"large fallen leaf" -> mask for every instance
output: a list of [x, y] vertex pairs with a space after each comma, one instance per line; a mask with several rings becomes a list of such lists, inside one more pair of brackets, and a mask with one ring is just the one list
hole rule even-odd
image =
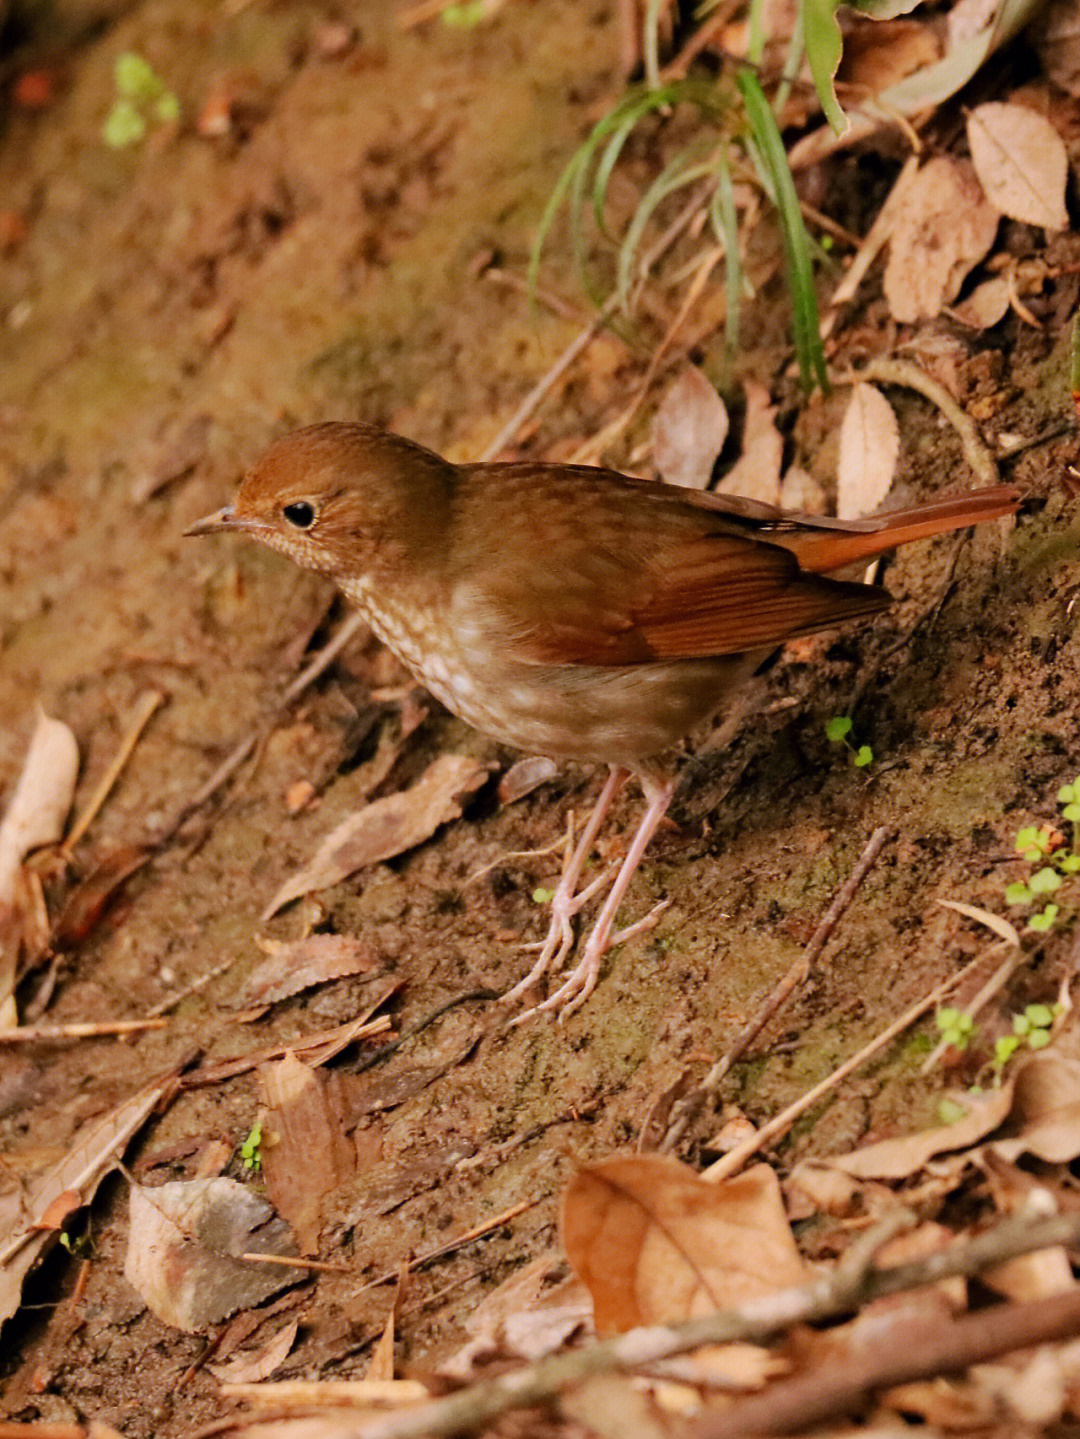
[[159, 1320], [187, 1332], [196, 1332], [307, 1278], [305, 1269], [241, 1259], [246, 1252], [295, 1257], [295, 1248], [288, 1226], [275, 1216], [270, 1204], [234, 1180], [221, 1177], [171, 1182], [153, 1189], [135, 1185], [131, 1189], [129, 1237], [124, 1276]]
[[56, 1242], [57, 1230], [49, 1221], [61, 1211], [69, 1213], [76, 1203], [89, 1204], [104, 1176], [116, 1165], [128, 1143], [172, 1085], [178, 1071], [172, 1070], [102, 1117], [83, 1126], [74, 1137], [70, 1149], [51, 1170], [0, 1198], [0, 1234], [8, 1237], [0, 1241], [0, 1323], [14, 1314], [19, 1305], [23, 1280], [37, 1259]]
[[409, 789], [374, 801], [338, 825], [324, 840], [311, 861], [282, 885], [261, 916], [266, 920], [291, 901], [313, 891], [331, 887], [362, 867], [389, 859], [427, 840], [441, 825], [461, 816], [463, 799], [480, 787], [489, 773], [488, 765], [466, 756], [442, 755], [431, 764], [422, 777]]
[[1068, 157], [1063, 141], [1049, 121], [1025, 105], [991, 101], [976, 107], [967, 117], [967, 134], [974, 169], [989, 201], [1005, 216], [1052, 231], [1061, 231], [1069, 226], [1064, 196], [1068, 177]]
[[601, 1332], [667, 1322], [711, 1312], [805, 1280], [806, 1272], [787, 1221], [777, 1178], [770, 1168], [762, 1164], [735, 1178], [712, 1184], [675, 1159], [653, 1156], [618, 1157], [582, 1168], [568, 1184], [562, 1201], [561, 1234], [569, 1262], [592, 1294], [596, 1327]]
[[674, 380], [665, 393], [653, 421], [653, 457], [663, 479], [668, 483], [694, 489], [705, 489], [709, 483], [714, 465], [727, 437], [729, 422], [726, 406], [715, 388], [698, 367], [688, 365]]
[[883, 288], [892, 316], [900, 322], [911, 323], [938, 315], [943, 306], [955, 299], [968, 272], [985, 256], [994, 240], [1000, 213], [984, 196], [971, 163], [940, 155], [927, 162], [911, 185], [908, 203], [899, 216], [892, 235]]
[[309, 1256], [318, 1252], [323, 1200], [354, 1174], [355, 1151], [345, 1132], [341, 1114], [331, 1104], [324, 1079], [290, 1051], [282, 1060], [261, 1067], [262, 1101], [267, 1110], [263, 1129], [274, 1141], [264, 1147], [262, 1158], [267, 1191], [278, 1212], [291, 1224], [301, 1253]]
[[717, 492], [728, 495], [738, 495], [775, 505], [779, 502], [783, 446], [783, 440], [773, 421], [776, 410], [765, 387], [757, 381], [748, 380], [745, 385], [747, 407], [744, 426], [742, 454], [725, 477], [716, 487]]
[[873, 386], [864, 382], [854, 386], [840, 429], [838, 463], [837, 514], [842, 519], [860, 518], [874, 513], [888, 494], [894, 478], [900, 443], [899, 428], [895, 413], [885, 396]]

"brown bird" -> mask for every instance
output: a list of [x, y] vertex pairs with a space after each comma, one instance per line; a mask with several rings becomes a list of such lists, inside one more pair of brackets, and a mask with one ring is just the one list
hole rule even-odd
[[1013, 486], [992, 487], [883, 516], [847, 521], [789, 513], [749, 500], [688, 490], [596, 468], [528, 462], [456, 465], [408, 440], [361, 423], [324, 423], [297, 431], [274, 443], [243, 479], [234, 503], [196, 523], [187, 534], [238, 531], [333, 579], [411, 672], [451, 711], [488, 735], [526, 752], [607, 764], [611, 773], [555, 891], [549, 933], [529, 974], [505, 998], [517, 997], [566, 960], [574, 944], [573, 917], [611, 875], [576, 889], [604, 816], [625, 779], [637, 775], [647, 799], [645, 814], [612, 883], [577, 966], [539, 1008], [572, 1013], [593, 990], [605, 950], [655, 921], [655, 913], [615, 934], [612, 928], [627, 886], [672, 798], [671, 750], [696, 724], [719, 711], [774, 648], [789, 639], [884, 610], [891, 598], [883, 589], [828, 576], [900, 544], [1015, 512], [1021, 497]]

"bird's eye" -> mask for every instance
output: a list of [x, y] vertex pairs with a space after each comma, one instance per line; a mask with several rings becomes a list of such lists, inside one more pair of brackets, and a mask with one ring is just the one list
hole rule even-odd
[[299, 529], [305, 530], [311, 527], [315, 518], [315, 511], [313, 506], [310, 502], [301, 500], [284, 505], [282, 512], [285, 518], [290, 524]]

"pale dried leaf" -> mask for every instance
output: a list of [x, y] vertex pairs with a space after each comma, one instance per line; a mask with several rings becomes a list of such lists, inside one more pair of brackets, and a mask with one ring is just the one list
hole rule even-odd
[[60, 840], [74, 793], [79, 761], [77, 744], [69, 726], [40, 712], [23, 768], [0, 827], [0, 906], [13, 904], [15, 876], [25, 857], [34, 849]]
[[373, 1351], [365, 1377], [369, 1381], [392, 1382], [395, 1378], [394, 1370], [395, 1366], [394, 1348], [395, 1344], [395, 1306], [392, 1306], [382, 1333]]
[[697, 366], [687, 366], [669, 386], [654, 417], [652, 431], [653, 457], [663, 479], [668, 483], [692, 489], [706, 489], [709, 483], [714, 465], [728, 435], [729, 421], [726, 406], [715, 388]]
[[864, 94], [875, 95], [900, 82], [908, 76], [938, 61], [941, 57], [941, 45], [933, 27], [920, 20], [897, 19], [870, 21], [854, 14], [851, 26], [845, 33], [842, 58], [836, 77], [838, 82], [859, 87]]
[[257, 1349], [239, 1352], [225, 1362], [206, 1365], [210, 1372], [221, 1382], [240, 1383], [254, 1383], [263, 1381], [275, 1372], [291, 1351], [299, 1326], [297, 1319], [286, 1323], [279, 1332]]
[[1080, 97], [1080, 11], [1075, 0], [1049, 0], [1029, 28], [1027, 37], [1036, 50], [1045, 73], [1054, 83], [1074, 98]]
[[967, 122], [968, 141], [977, 176], [989, 201], [1002, 213], [1014, 219], [1052, 231], [1061, 231], [1069, 226], [1064, 196], [1068, 175], [1068, 159], [1064, 142], [1047, 119], [1026, 106], [1004, 102], [987, 102], [970, 111]]
[[1066, 1292], [1076, 1287], [1068, 1257], [1063, 1247], [1057, 1247], [1016, 1257], [980, 1275], [981, 1281], [1002, 1295], [1016, 1302], [1035, 1300]]
[[1014, 1095], [1010, 1116], [1011, 1126], [1019, 1126], [1019, 1134], [1014, 1138], [996, 1140], [993, 1145], [994, 1153], [1011, 1161], [1023, 1154], [1029, 1154], [1048, 1163], [1068, 1163], [1080, 1155], [1080, 1061], [1064, 1057], [1052, 1049], [1031, 1056], [1017, 1067], [1014, 1079]]
[[779, 502], [782, 508], [812, 515], [823, 515], [826, 511], [827, 505], [825, 491], [819, 483], [808, 471], [797, 465], [792, 465], [784, 475], [780, 489]]
[[904, 324], [935, 316], [956, 297], [967, 274], [989, 251], [996, 233], [1000, 213], [986, 200], [970, 163], [939, 155], [922, 167], [910, 189], [909, 202], [899, 216], [893, 231], [883, 285], [891, 315]]
[[124, 1276], [161, 1322], [194, 1333], [307, 1278], [307, 1270], [242, 1260], [238, 1257], [246, 1252], [293, 1256], [296, 1252], [286, 1223], [273, 1217], [271, 1206], [233, 1179], [217, 1178], [173, 1182], [151, 1189], [136, 1185], [131, 1188], [129, 1237]]
[[314, 934], [301, 939], [284, 943], [264, 942], [270, 953], [249, 976], [241, 1002], [244, 1006], [277, 1002], [315, 985], [346, 976], [369, 972], [378, 965], [378, 956], [369, 941], [348, 935]]
[[918, 1173], [931, 1158], [947, 1152], [966, 1150], [997, 1128], [1009, 1112], [1012, 1100], [1012, 1081], [1008, 1081], [1000, 1088], [979, 1096], [965, 1095], [963, 1101], [968, 1113], [954, 1124], [941, 1126], [909, 1135], [884, 1140], [846, 1154], [829, 1157], [822, 1162], [856, 1178], [905, 1178]]
[[601, 1332], [692, 1317], [804, 1281], [806, 1275], [785, 1214], [776, 1175], [763, 1164], [738, 1177], [713, 1184], [676, 1160], [657, 1156], [617, 1157], [579, 1170], [564, 1191], [561, 1218], [562, 1240], [570, 1263], [592, 1293], [596, 1328]]
[[966, 298], [952, 307], [951, 314], [960, 323], [979, 332], [992, 327], [1001, 321], [1008, 311], [1010, 303], [1009, 281], [1003, 276], [997, 275], [979, 284]]
[[558, 766], [554, 760], [541, 756], [529, 756], [512, 764], [503, 775], [498, 786], [498, 797], [501, 804], [511, 804], [523, 798], [540, 786], [554, 778], [558, 773]]
[[[863, 1188], [852, 1176], [812, 1160], [803, 1160], [796, 1164], [784, 1185], [789, 1210], [794, 1217], [805, 1218], [814, 1213], [823, 1213], [836, 1217], [846, 1217], [855, 1211]], [[807, 1207], [801, 1207], [800, 1197]]]
[[885, 396], [872, 385], [864, 382], [854, 386], [840, 427], [837, 490], [837, 515], [844, 519], [862, 518], [875, 512], [887, 495], [894, 479], [900, 444], [899, 428], [895, 413]]
[[263, 1066], [259, 1072], [265, 1109], [264, 1130], [274, 1141], [262, 1146], [261, 1155], [267, 1192], [277, 1211], [292, 1225], [301, 1254], [311, 1255], [318, 1252], [323, 1200], [354, 1174], [354, 1151], [328, 1098], [325, 1079], [293, 1054], [289, 1052], [281, 1061]]
[[671, 1421], [662, 1414], [652, 1396], [630, 1377], [616, 1374], [601, 1374], [571, 1388], [560, 1400], [560, 1410], [590, 1435], [605, 1439], [672, 1439]]
[[1052, 1430], [1058, 1433], [1057, 1422], [1063, 1417], [1070, 1387], [1068, 1371], [1059, 1345], [1045, 1345], [1008, 1363], [973, 1365], [970, 1377], [973, 1387], [985, 1394], [987, 1416], [1009, 1416], [1023, 1426], [1025, 1434], [1044, 1434]]
[[0, 1234], [7, 1236], [0, 1244], [0, 1324], [15, 1313], [19, 1305], [23, 1279], [40, 1255], [55, 1242], [55, 1231], [37, 1228], [42, 1216], [54, 1211], [58, 1199], [67, 1204], [70, 1193], [78, 1193], [85, 1205], [91, 1201], [101, 1180], [116, 1164], [130, 1140], [163, 1097], [174, 1079], [171, 1073], [143, 1089], [99, 1119], [80, 1128], [66, 1154], [47, 1173], [0, 1198]]
[[305, 894], [335, 885], [362, 867], [384, 861], [425, 841], [443, 824], [461, 816], [463, 800], [481, 786], [489, 772], [489, 766], [467, 756], [441, 755], [410, 789], [375, 801], [340, 823], [324, 840], [311, 861], [283, 884], [263, 913], [264, 922], [289, 902]]
[[748, 380], [745, 384], [747, 406], [744, 426], [742, 455], [725, 477], [716, 487], [717, 493], [742, 496], [774, 505], [779, 503], [781, 470], [783, 454], [783, 440], [774, 423], [775, 409], [766, 388], [757, 381]]
[[972, 39], [992, 24], [999, 8], [999, 0], [959, 0], [951, 7], [946, 20], [948, 49], [952, 50]]
[[1019, 946], [1020, 942], [1019, 934], [1009, 921], [989, 911], [963, 902], [941, 899], [937, 899], [938, 904], [983, 925], [1004, 940], [1014, 946]]

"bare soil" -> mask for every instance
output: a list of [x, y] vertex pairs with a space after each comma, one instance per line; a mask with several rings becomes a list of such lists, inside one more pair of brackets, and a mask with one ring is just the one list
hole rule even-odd
[[[1009, 471], [1033, 495], [1018, 523], [911, 548], [886, 565], [896, 604], [880, 623], [796, 647], [773, 666], [758, 715], [718, 754], [698, 741], [673, 816], [632, 887], [626, 918], [671, 900], [658, 929], [612, 953], [595, 996], [568, 1021], [510, 1028], [490, 996], [519, 978], [546, 921], [533, 890], [553, 884], [559, 857], [543, 853], [596, 794], [600, 776], [573, 770], [514, 805], [500, 806], [492, 777], [455, 822], [417, 850], [260, 923], [266, 900], [336, 822], [365, 799], [405, 787], [442, 751], [514, 759], [434, 706], [380, 779], [375, 756], [399, 734], [406, 679], [371, 642], [356, 642], [308, 694], [281, 714], [278, 697], [345, 612], [323, 582], [249, 546], [181, 538], [185, 525], [225, 501], [242, 469], [275, 433], [316, 419], [359, 417], [392, 427], [455, 458], [476, 457], [588, 317], [558, 250], [548, 277], [571, 301], [561, 316], [484, 273], [490, 261], [519, 276], [553, 180], [587, 127], [619, 93], [617, 25], [611, 0], [508, 4], [490, 25], [399, 29], [389, 4], [358, 6], [354, 43], [329, 56], [319, 38], [332, 13], [314, 4], [60, 1], [14, 8], [4, 65], [45, 68], [58, 78], [45, 108], [6, 104], [0, 136], [0, 205], [27, 216], [28, 235], [0, 255], [0, 794], [11, 790], [39, 705], [72, 725], [83, 757], [77, 807], [95, 788], [143, 691], [167, 696], [76, 857], [76, 875], [48, 890], [53, 907], [119, 848], [153, 845], [241, 739], [260, 735], [254, 754], [60, 949], [45, 1017], [56, 1022], [140, 1017], [215, 972], [167, 1012], [168, 1027], [124, 1043], [108, 1038], [0, 1050], [0, 1143], [13, 1166], [63, 1152], [80, 1125], [194, 1051], [220, 1058], [347, 1020], [390, 974], [402, 982], [389, 1010], [399, 1033], [442, 1011], [373, 1069], [355, 1048], [337, 1060], [359, 1167], [325, 1214], [321, 1257], [349, 1265], [306, 1286], [299, 1339], [277, 1377], [360, 1375], [387, 1314], [391, 1287], [363, 1287], [401, 1262], [531, 1197], [536, 1207], [413, 1277], [399, 1322], [398, 1365], [426, 1368], [462, 1338], [462, 1321], [486, 1290], [555, 1241], [558, 1193], [575, 1160], [632, 1145], [673, 1084], [699, 1080], [798, 954], [878, 824], [893, 835], [803, 990], [726, 1080], [722, 1097], [758, 1122], [820, 1078], [984, 944], [939, 898], [1001, 911], [1016, 829], [1053, 816], [1056, 788], [1080, 769], [1080, 658], [1073, 601], [1080, 525], [1055, 483], [1068, 441], [1028, 449]], [[80, 1264], [61, 1249], [33, 1278], [0, 1350], [3, 1412], [21, 1420], [103, 1419], [134, 1439], [188, 1435], [222, 1413], [216, 1381], [195, 1365], [208, 1340], [163, 1326], [123, 1280], [128, 1184], [106, 1184], [85, 1223], [92, 1263], [76, 1309], [68, 1302]], [[962, 398], [995, 428], [1037, 438], [1068, 419], [1061, 330], [1077, 299], [1068, 274], [1031, 301], [1045, 331], [1009, 319], [980, 340], [943, 325]], [[929, 1025], [849, 1082], [770, 1154], [776, 1166], [930, 1120], [943, 1077], [919, 1073]], [[260, 1109], [256, 1074], [180, 1094], [126, 1156], [149, 1182], [192, 1175], [209, 1140], [240, 1144]], [[633, 391], [656, 334], [642, 320], [634, 351], [605, 338], [540, 410], [518, 453], [560, 455], [601, 427]], [[378, 973], [320, 987], [242, 1023], [237, 1010], [261, 937], [292, 938], [309, 925], [370, 940]], [[101, 143], [117, 54], [145, 56], [182, 99], [185, 123], [120, 153]], [[968, 482], [955, 437], [926, 402], [899, 394], [905, 460], [898, 500]], [[781, 418], [803, 463], [828, 474], [840, 400], [802, 402], [787, 379]], [[764, 287], [739, 372], [776, 378], [786, 342], [787, 306], [778, 281]], [[1067, 914], [1002, 997], [1002, 1013], [1054, 995], [1073, 940]], [[837, 160], [827, 207], [854, 223], [874, 156]], [[849, 712], [877, 758], [863, 774], [822, 733], [828, 717]], [[207, 139], [191, 123], [216, 84], [236, 100], [231, 133]], [[851, 352], [887, 343], [883, 309], [870, 301]], [[696, 1159], [720, 1119], [709, 1109], [679, 1147]], [[315, 785], [315, 802], [294, 815], [286, 796], [299, 779]], [[638, 795], [618, 803], [615, 832], [634, 823]], [[38, 968], [19, 992], [31, 1008], [45, 972]], [[1077, 260], [1068, 236], [1048, 258]]]

